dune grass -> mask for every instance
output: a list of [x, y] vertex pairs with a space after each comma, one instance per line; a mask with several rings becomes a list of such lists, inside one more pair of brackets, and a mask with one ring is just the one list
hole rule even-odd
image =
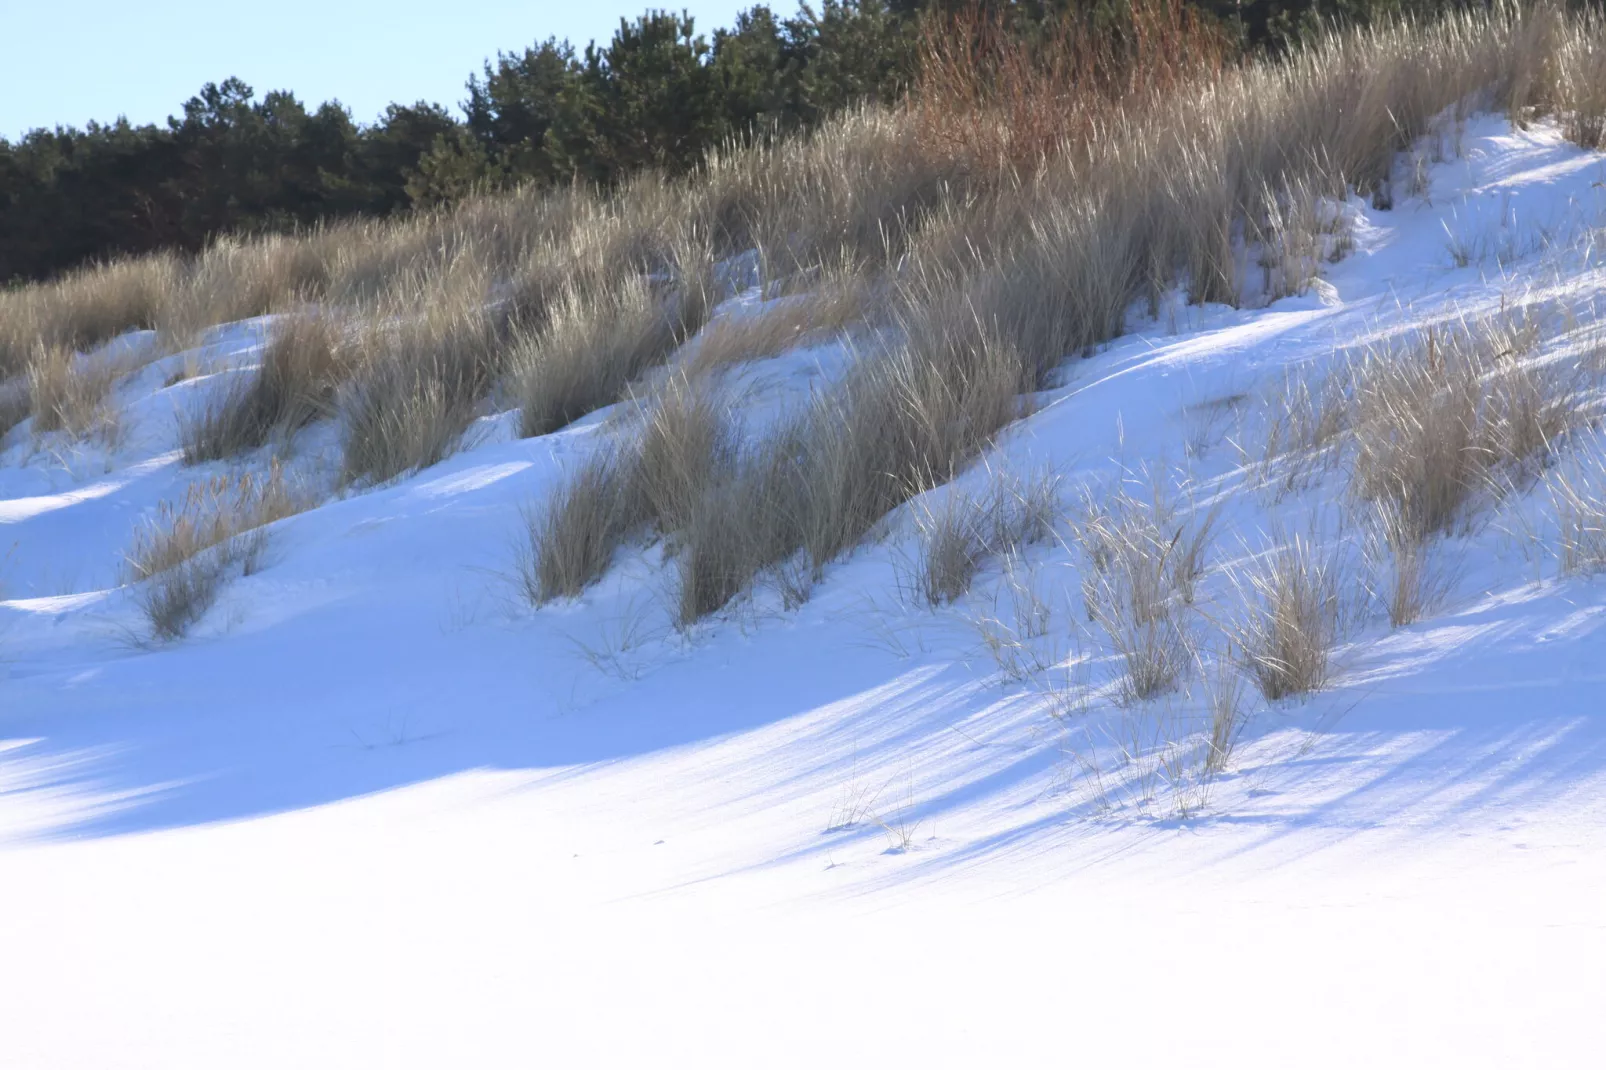
[[[289, 237], [220, 239], [199, 255], [119, 262], [0, 296], [0, 380], [26, 378], [37, 425], [92, 425], [98, 382], [70, 383], [68, 355], [131, 327], [154, 327], [165, 350], [195, 345], [208, 327], [247, 316], [280, 315], [259, 370], [184, 430], [189, 460], [230, 458], [319, 418], [339, 421], [345, 483], [384, 483], [447, 457], [479, 416], [516, 406], [522, 435], [549, 434], [596, 410], [652, 392], [657, 369], [683, 355], [693, 391], [714, 371], [876, 320], [848, 372], [760, 436], [707, 449], [695, 480], [642, 420], [612, 447], [617, 456], [551, 500], [533, 528], [554, 533], [584, 527], [557, 514], [609, 517], [597, 544], [536, 586], [542, 597], [584, 589], [627, 529], [656, 528], [675, 549], [688, 621], [717, 610], [769, 569], [816, 572], [863, 541], [888, 512], [964, 468], [1067, 364], [1121, 333], [1129, 308], [1182, 288], [1191, 300], [1249, 304], [1301, 291], [1346, 244], [1336, 203], [1353, 191], [1390, 205], [1396, 156], [1450, 114], [1483, 107], [1525, 120], [1551, 112], [1575, 141], [1596, 143], [1606, 69], [1599, 61], [1598, 17], [1540, 5], [1463, 11], [1320, 31], [1283, 55], [1236, 63], [1222, 35], [1181, 7], [1137, 0], [1123, 16], [1134, 32], [1111, 37], [1074, 18], [1041, 41], [1012, 43], [983, 12], [934, 21], [908, 102], [850, 111], [805, 134], [720, 149], [690, 176], [638, 175], [615, 189], [516, 190], [395, 221], [339, 223]], [[1432, 457], [1408, 442], [1387, 406], [1414, 390], [1410, 361], [1389, 361], [1390, 386], [1361, 394], [1354, 415], [1364, 493], [1417, 530], [1442, 531], [1476, 473], [1447, 470], [1488, 448], [1508, 457], [1538, 456], [1556, 421], [1513, 366], [1495, 440]], [[791, 293], [749, 317], [716, 310], [746, 257], [765, 295]], [[1451, 441], [1469, 419], [1448, 399], [1419, 411], [1418, 445]], [[665, 500], [645, 509], [600, 499], [640, 493], [639, 470], [679, 471]], [[1333, 434], [1321, 415], [1294, 438]]]
[[290, 482], [276, 463], [264, 474], [245, 472], [221, 475], [192, 484], [178, 502], [163, 502], [137, 532], [125, 556], [124, 578], [155, 639], [166, 643], [180, 638], [207, 613], [235, 571], [252, 572], [259, 566], [266, 543], [264, 527], [312, 506], [313, 496]]

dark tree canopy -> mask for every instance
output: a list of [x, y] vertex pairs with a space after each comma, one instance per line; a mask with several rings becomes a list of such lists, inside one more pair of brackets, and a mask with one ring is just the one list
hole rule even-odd
[[[338, 101], [310, 108], [287, 91], [258, 94], [237, 78], [206, 84], [165, 126], [116, 123], [32, 131], [13, 143], [0, 138], [0, 282], [42, 279], [94, 260], [161, 249], [198, 250], [220, 233], [292, 230], [325, 220], [395, 213], [454, 201], [476, 190], [514, 183], [585, 181], [605, 186], [644, 168], [685, 172], [720, 143], [802, 129], [858, 102], [897, 100], [914, 73], [922, 17], [933, 9], [958, 8], [977, 0], [817, 0], [784, 17], [762, 4], [740, 14], [733, 25], [704, 35], [689, 16], [657, 9], [621, 23], [607, 44], [576, 47], [553, 38], [498, 56], [468, 80], [462, 120], [438, 104], [391, 105], [375, 123], [359, 125]], [[1281, 47], [1322, 18], [1361, 19], [1436, 0], [1190, 0], [1238, 34], [1247, 47]], [[1116, 0], [979, 0], [1023, 33], [1068, 9], [1095, 13], [1116, 10]]]

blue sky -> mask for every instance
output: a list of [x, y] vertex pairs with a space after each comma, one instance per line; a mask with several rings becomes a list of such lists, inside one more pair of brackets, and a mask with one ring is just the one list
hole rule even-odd
[[[112, 120], [121, 114], [136, 122], [162, 121], [204, 83], [238, 75], [259, 92], [287, 88], [304, 101], [342, 100], [360, 122], [374, 119], [388, 102], [428, 99], [452, 106], [464, 98], [463, 84], [487, 57], [553, 35], [580, 43], [610, 36], [620, 16], [634, 16], [650, 5], [690, 10], [704, 33], [725, 25], [756, 0], [685, 0], [673, 4], [634, 0], [275, 0], [264, 3], [224, 3], [203, 0], [0, 0], [0, 41], [6, 58], [0, 65], [0, 136], [14, 138], [29, 128]], [[771, 0], [773, 9], [790, 14], [793, 4]]]

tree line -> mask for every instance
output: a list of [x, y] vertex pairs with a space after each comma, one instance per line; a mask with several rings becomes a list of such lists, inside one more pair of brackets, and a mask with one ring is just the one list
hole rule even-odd
[[[762, 4], [739, 14], [733, 26], [702, 34], [689, 15], [657, 10], [623, 21], [608, 42], [579, 48], [553, 38], [498, 56], [469, 78], [459, 115], [437, 103], [392, 104], [376, 122], [360, 125], [338, 101], [311, 108], [285, 90], [258, 95], [238, 78], [207, 84], [164, 124], [109, 123], [33, 130], [14, 142], [0, 138], [0, 282], [38, 281], [95, 260], [165, 249], [196, 251], [219, 234], [288, 231], [339, 218], [379, 217], [453, 202], [476, 190], [525, 183], [587, 182], [605, 186], [647, 167], [683, 173], [720, 143], [804, 129], [852, 104], [899, 99], [915, 75], [924, 18], [975, 0], [823, 0], [784, 17]], [[1281, 47], [1318, 16], [1364, 18], [1417, 0], [1191, 0], [1249, 48]], [[1013, 32], [1031, 35], [1070, 9], [1118, 20], [1118, 0], [978, 0], [996, 10]]]

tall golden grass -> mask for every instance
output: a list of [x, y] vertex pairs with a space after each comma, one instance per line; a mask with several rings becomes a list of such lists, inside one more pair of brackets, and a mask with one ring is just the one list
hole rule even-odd
[[1528, 115], [1544, 100], [1553, 51], [1569, 23], [1551, 9], [1451, 15], [1427, 24], [1407, 20], [1366, 30], [1335, 31], [1281, 60], [1202, 74], [1161, 98], [1108, 99], [1095, 138], [1067, 142], [1038, 166], [988, 190], [973, 186], [973, 223], [999, 227], [997, 232], [972, 231], [962, 249], [951, 239], [951, 214], [932, 213], [934, 241], [916, 224], [895, 281], [902, 341], [862, 362], [782, 431], [748, 448], [711, 486], [684, 538], [682, 617], [705, 614], [796, 553], [815, 571], [862, 540], [879, 518], [920, 489], [950, 477], [1022, 409], [1022, 396], [1047, 384], [1065, 360], [1118, 334], [1131, 304], [1180, 284], [1197, 300], [1245, 300], [1235, 243], [1241, 235], [1272, 232], [1298, 217], [1320, 222], [1318, 212], [1289, 212], [1289, 201], [1365, 191], [1386, 202], [1393, 158], [1447, 109], [1495, 108]]
[[[1582, 144], [1595, 140], [1606, 76], [1598, 55], [1598, 19], [1545, 6], [1509, 6], [1325, 32], [1281, 57], [1239, 63], [1219, 33], [1177, 3], [1132, 0], [1110, 30], [1073, 18], [1034, 43], [1002, 34], [998, 22], [974, 10], [930, 24], [921, 75], [907, 104], [853, 111], [801, 136], [718, 151], [686, 178], [644, 174], [607, 193], [581, 187], [488, 196], [399, 221], [343, 223], [294, 237], [220, 241], [197, 257], [122, 261], [0, 297], [0, 378], [24, 377], [38, 354], [80, 350], [130, 327], [154, 327], [164, 348], [191, 346], [217, 323], [274, 312], [292, 323], [349, 323], [329, 353], [289, 345], [296, 327], [282, 327], [253, 381], [190, 433], [189, 460], [223, 457], [327, 414], [341, 421], [346, 482], [382, 482], [441, 460], [480, 415], [514, 403], [523, 434], [540, 434], [641, 391], [645, 373], [684, 354], [696, 391], [716, 366], [781, 349], [816, 328], [839, 332], [873, 309], [881, 327], [846, 375], [767, 436], [714, 452], [703, 475], [680, 481], [649, 517], [601, 498], [637, 493], [636, 470], [673, 470], [691, 446], [642, 421], [618, 441], [619, 456], [552, 500], [536, 531], [569, 531], [564, 508], [609, 518], [604, 540], [538, 591], [569, 594], [596, 575], [623, 531], [654, 523], [673, 537], [687, 621], [717, 609], [768, 569], [815, 570], [856, 546], [888, 511], [961, 468], [1075, 357], [1118, 335], [1132, 306], [1181, 288], [1195, 301], [1246, 302], [1295, 291], [1308, 281], [1331, 224], [1315, 206], [1354, 190], [1389, 204], [1394, 159], [1447, 111], [1503, 110], [1522, 122], [1549, 112]], [[712, 309], [729, 292], [731, 258], [752, 257], [764, 294], [837, 287], [805, 313], [767, 311], [747, 336]], [[27, 392], [36, 415], [74, 390], [53, 382]], [[1260, 246], [1260, 277], [1248, 277], [1245, 243]]]

